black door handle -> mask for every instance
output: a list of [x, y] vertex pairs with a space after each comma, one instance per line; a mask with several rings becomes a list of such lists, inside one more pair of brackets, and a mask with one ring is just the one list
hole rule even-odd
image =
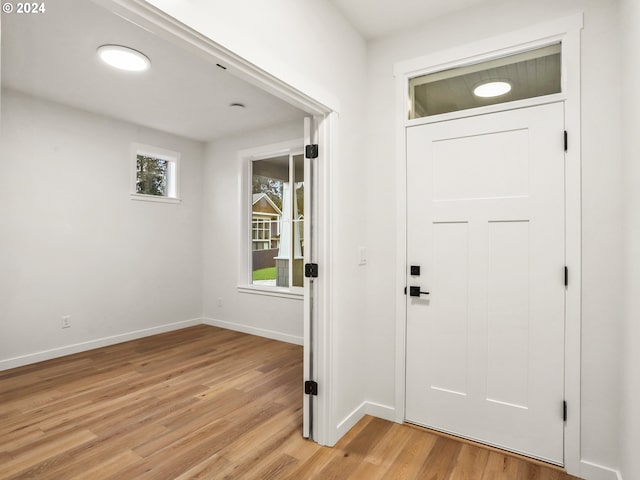
[[429, 292], [425, 292], [420, 290], [421, 287], [417, 286], [410, 286], [409, 289], [409, 295], [412, 297], [420, 297], [422, 293], [422, 295], [429, 295]]

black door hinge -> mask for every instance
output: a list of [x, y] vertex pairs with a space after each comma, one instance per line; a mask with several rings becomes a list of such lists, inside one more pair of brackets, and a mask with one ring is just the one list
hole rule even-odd
[[566, 265], [564, 268], [564, 285], [567, 286], [568, 286], [568, 276], [569, 276], [568, 272], [568, 268]]
[[568, 133], [565, 129], [564, 134], [564, 150], [565, 152], [568, 151]]
[[305, 157], [311, 159], [317, 158], [318, 156], [318, 144], [311, 144], [305, 146]]
[[318, 386], [317, 382], [313, 381], [305, 381], [304, 387], [305, 393], [305, 394], [315, 396], [319, 395], [318, 394]]
[[565, 401], [563, 401], [563, 421], [566, 422], [567, 420], [567, 402]]
[[305, 277], [308, 278], [317, 278], [318, 276], [318, 264], [314, 263], [307, 263], [309, 264], [305, 264]]

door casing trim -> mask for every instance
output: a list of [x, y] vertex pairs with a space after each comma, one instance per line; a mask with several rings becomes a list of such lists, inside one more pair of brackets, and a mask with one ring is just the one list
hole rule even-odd
[[[407, 200], [406, 129], [411, 126], [560, 101], [565, 103], [565, 126], [572, 140], [565, 156], [565, 260], [570, 272], [570, 284], [566, 287], [565, 316], [565, 399], [569, 407], [564, 429], [564, 467], [570, 475], [580, 475], [581, 415], [580, 411], [581, 345], [581, 116], [581, 82], [580, 39], [584, 21], [580, 13], [513, 32], [395, 64], [394, 69], [396, 85], [396, 213], [397, 217], [396, 236], [396, 303], [395, 416], [396, 422], [401, 423], [405, 420], [406, 340], [406, 304], [404, 292], [407, 272]], [[408, 120], [407, 107], [409, 98], [408, 85], [409, 79], [416, 76], [505, 56], [559, 41], [562, 43], [562, 93], [554, 95], [412, 120]]]

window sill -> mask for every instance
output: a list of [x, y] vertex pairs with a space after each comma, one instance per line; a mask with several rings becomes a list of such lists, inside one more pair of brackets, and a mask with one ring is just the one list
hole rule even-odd
[[239, 293], [243, 293], [261, 295], [292, 299], [297, 300], [304, 300], [304, 289], [300, 287], [294, 287], [293, 289], [280, 287], [273, 287], [253, 285], [237, 286], [237, 288]]
[[131, 193], [130, 196], [131, 200], [154, 202], [165, 203], [172, 203], [176, 204], [181, 202], [180, 198], [158, 196], [141, 194], [135, 193]]

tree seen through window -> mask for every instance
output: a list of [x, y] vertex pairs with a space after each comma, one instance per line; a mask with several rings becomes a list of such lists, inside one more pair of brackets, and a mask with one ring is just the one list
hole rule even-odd
[[139, 154], [137, 156], [136, 183], [136, 193], [149, 195], [162, 196], [167, 196], [167, 182], [169, 161]]

